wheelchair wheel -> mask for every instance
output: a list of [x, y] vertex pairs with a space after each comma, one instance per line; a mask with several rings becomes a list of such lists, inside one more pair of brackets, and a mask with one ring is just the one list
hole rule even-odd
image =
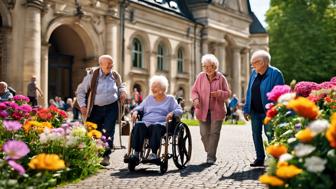
[[133, 161], [129, 161], [128, 164], [128, 170], [131, 172], [135, 171], [136, 164], [137, 163]]
[[160, 168], [160, 173], [163, 174], [167, 171], [168, 167], [168, 160], [165, 159], [161, 161]]
[[185, 167], [186, 164], [190, 161], [191, 157], [192, 147], [192, 143], [190, 131], [188, 127], [185, 123], [180, 122], [175, 129], [172, 139], [172, 148], [174, 164], [175, 164], [177, 168], [181, 169]]

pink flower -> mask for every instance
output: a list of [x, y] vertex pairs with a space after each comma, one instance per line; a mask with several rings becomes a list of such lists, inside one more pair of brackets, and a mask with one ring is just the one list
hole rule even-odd
[[14, 101], [18, 102], [16, 101], [22, 102], [23, 102], [23, 101], [28, 103], [30, 101], [29, 98], [23, 95], [17, 95], [13, 97]]
[[8, 163], [13, 169], [19, 173], [19, 175], [21, 175], [25, 174], [25, 170], [23, 166], [19, 164], [12, 160], [9, 160]]
[[7, 131], [18, 131], [22, 126], [22, 124], [20, 122], [16, 121], [4, 121], [3, 123]]
[[3, 110], [7, 109], [7, 105], [4, 103], [0, 103], [0, 110]]
[[312, 90], [318, 90], [319, 88], [318, 84], [314, 82], [313, 82], [301, 81], [303, 82], [298, 82], [295, 87], [294, 91], [296, 92], [297, 96], [299, 96], [308, 97]]
[[334, 87], [336, 87], [336, 82], [325, 82], [321, 83], [318, 85], [320, 89], [330, 89]]
[[27, 104], [24, 104], [20, 106], [19, 109], [19, 110], [29, 113], [32, 111], [32, 107], [31, 106]]
[[10, 159], [14, 160], [19, 159], [23, 157], [29, 153], [30, 151], [30, 150], [26, 144], [24, 142], [20, 141], [12, 140], [8, 140], [3, 146], [3, 150], [7, 155], [6, 159]]
[[336, 82], [336, 76], [335, 76], [331, 78], [330, 82]]
[[281, 95], [285, 94], [290, 92], [291, 90], [290, 86], [286, 85], [276, 85], [272, 90], [272, 91], [267, 93], [268, 100], [276, 102]]
[[7, 111], [3, 110], [5, 111], [0, 111], [0, 117], [3, 118], [7, 118], [9, 114], [8, 115]]

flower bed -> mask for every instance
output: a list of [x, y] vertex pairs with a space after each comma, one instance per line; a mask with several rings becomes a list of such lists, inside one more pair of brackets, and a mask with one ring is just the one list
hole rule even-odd
[[311, 82], [301, 82], [296, 85], [294, 91], [288, 90], [288, 86], [279, 86], [271, 91], [269, 95], [276, 103], [268, 105], [267, 115], [264, 121], [265, 124], [269, 124], [273, 129], [274, 133], [274, 138], [266, 149], [270, 157], [267, 162], [268, 166], [265, 174], [258, 179], [263, 183], [266, 184], [271, 188], [279, 188], [304, 189], [308, 188], [321, 189], [336, 188], [336, 81], [334, 77], [330, 82], [326, 82], [319, 84]]
[[20, 95], [14, 97], [14, 102], [4, 102], [0, 103], [0, 188], [48, 188], [64, 182], [69, 182], [74, 180], [83, 178], [98, 171], [99, 168], [100, 156], [106, 146], [104, 139], [99, 131], [95, 130], [97, 126], [91, 122], [84, 125], [77, 122], [73, 123], [65, 123], [66, 116], [65, 112], [54, 107], [35, 109], [28, 105], [29, 99], [24, 96]]

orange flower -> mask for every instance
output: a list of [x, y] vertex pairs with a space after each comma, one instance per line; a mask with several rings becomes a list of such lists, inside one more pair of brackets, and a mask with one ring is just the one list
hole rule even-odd
[[261, 183], [273, 186], [282, 186], [284, 185], [284, 181], [274, 176], [264, 174], [264, 175], [261, 176], [260, 175], [259, 180]]
[[290, 166], [280, 166], [276, 171], [276, 175], [281, 178], [288, 179], [293, 177], [303, 172], [303, 170], [298, 168], [297, 167], [293, 165], [288, 165]]
[[28, 166], [32, 169], [45, 170], [49, 170], [53, 171], [60, 170], [65, 168], [65, 165], [64, 160], [60, 159], [58, 155], [54, 154], [47, 154], [41, 153], [43, 154], [38, 154], [38, 155], [33, 157], [29, 163]]
[[314, 135], [311, 129], [307, 128], [303, 129], [305, 130], [301, 130], [295, 135], [298, 140], [304, 143], [308, 143], [311, 142], [314, 137]]
[[94, 130], [97, 129], [97, 124], [96, 124], [92, 122], [87, 121], [86, 120], [85, 125], [88, 131]]
[[281, 144], [279, 145], [275, 144], [277, 145], [271, 145], [266, 148], [267, 153], [271, 155], [276, 158], [279, 158], [282, 154], [287, 153], [287, 147]]
[[299, 115], [303, 117], [308, 118], [312, 120], [316, 119], [319, 113], [319, 108], [313, 102], [306, 98], [302, 97], [299, 97], [295, 99], [288, 102], [290, 103], [287, 104], [287, 108], [292, 109]]
[[277, 164], [277, 168], [284, 167], [284, 166], [288, 166], [289, 165], [288, 162], [284, 161], [279, 161]]
[[331, 123], [326, 133], [326, 137], [329, 142], [329, 143], [331, 147], [336, 148], [336, 113], [334, 113], [331, 117]]
[[268, 123], [273, 119], [270, 117], [265, 117], [264, 122], [263, 121], [264, 125], [270, 124]]

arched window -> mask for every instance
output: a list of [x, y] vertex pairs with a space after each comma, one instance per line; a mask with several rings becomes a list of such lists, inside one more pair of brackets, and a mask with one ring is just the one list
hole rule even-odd
[[143, 51], [141, 43], [139, 39], [135, 38], [134, 37], [132, 48], [132, 63], [133, 67], [142, 68], [143, 68]]
[[164, 48], [162, 44], [161, 43], [158, 47], [157, 54], [157, 70], [159, 71], [163, 71], [164, 69]]
[[177, 63], [177, 71], [178, 73], [182, 73], [184, 72], [184, 68], [183, 66], [184, 62], [183, 51], [180, 47], [178, 50]]

